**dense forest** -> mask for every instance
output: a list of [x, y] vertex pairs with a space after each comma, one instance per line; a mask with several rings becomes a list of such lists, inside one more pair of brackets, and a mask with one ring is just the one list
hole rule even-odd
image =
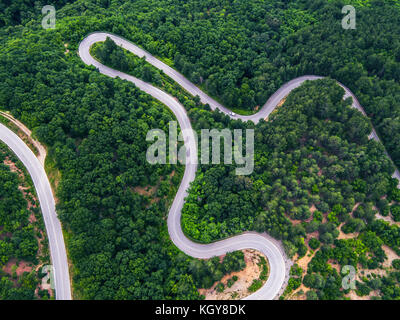
[[[200, 299], [197, 288], [209, 286], [226, 272], [244, 267], [240, 253], [232, 255], [234, 262], [199, 261], [186, 256], [173, 246], [168, 237], [165, 219], [183, 172], [183, 166], [151, 166], [145, 161], [146, 133], [151, 128], [165, 128], [173, 117], [165, 107], [130, 84], [100, 75], [94, 68], [85, 66], [76, 53], [79, 43], [88, 33], [98, 30], [113, 32], [137, 43], [183, 73], [191, 80], [232, 109], [244, 113], [254, 112], [284, 82], [305, 74], [325, 75], [341, 81], [356, 94], [395, 162], [400, 165], [400, 74], [399, 9], [393, 1], [357, 1], [357, 30], [342, 30], [341, 25], [343, 1], [301, 0], [286, 1], [188, 0], [151, 0], [123, 1], [80, 0], [55, 2], [57, 13], [56, 29], [42, 30], [41, 1], [1, 1], [0, 34], [0, 108], [7, 110], [33, 130], [34, 135], [49, 148], [48, 161], [53, 161], [61, 176], [56, 194], [59, 201], [57, 209], [66, 231], [66, 245], [71, 262], [75, 298], [98, 299]], [[385, 156], [383, 146], [367, 139], [372, 124], [355, 110], [349, 108], [350, 101], [342, 101], [343, 91], [330, 79], [307, 84], [292, 93], [277, 113], [257, 125], [233, 121], [217, 112], [211, 113], [194, 97], [189, 96], [167, 78], [139, 59], [125, 56], [109, 44], [110, 48], [93, 48], [98, 59], [112, 58], [106, 54], [114, 50], [118, 56], [106, 62], [155, 84], [177, 97], [186, 107], [195, 128], [256, 128], [255, 172], [249, 177], [234, 176], [234, 166], [201, 166], [183, 211], [184, 232], [198, 241], [208, 242], [247, 230], [265, 231], [282, 240], [290, 256], [305, 256], [311, 252], [315, 253], [306, 272], [294, 268], [289, 288], [295, 290], [303, 282], [309, 299], [342, 299], [345, 293], [340, 288], [340, 276], [331, 262], [353, 265], [360, 269], [374, 270], [381, 267], [385, 256], [380, 248], [385, 244], [399, 254], [399, 228], [376, 218], [376, 212], [398, 222], [400, 196], [390, 175], [394, 167]], [[393, 267], [385, 276], [366, 278], [357, 284], [360, 296], [371, 291], [386, 299], [398, 298], [398, 263], [393, 262]], [[337, 238], [341, 231], [345, 234], [355, 234], [354, 240]]]
[[[11, 108], [15, 115], [34, 128], [34, 134], [50, 147], [47, 160], [55, 161], [62, 178], [59, 182], [57, 192], [59, 203], [57, 210], [67, 232], [65, 237], [69, 256], [74, 266], [72, 270], [75, 297], [89, 299], [201, 299], [195, 287], [206, 287], [218, 280], [226, 273], [243, 267], [243, 256], [235, 254], [226, 261], [195, 262], [176, 249], [169, 240], [164, 219], [168, 211], [168, 205], [174, 196], [182, 174], [182, 166], [152, 166], [146, 162], [145, 153], [147, 148], [146, 133], [151, 128], [166, 129], [169, 121], [173, 120], [171, 113], [158, 102], [126, 82], [109, 79], [95, 72], [94, 68], [83, 67], [78, 57], [66, 54], [57, 48], [58, 40], [49, 33], [44, 33], [39, 38], [33, 33], [13, 44], [9, 43], [1, 59], [2, 72], [8, 72], [7, 82], [3, 86], [14, 85], [19, 86], [10, 97], [7, 91], [2, 91], [2, 101], [18, 108]], [[155, 186], [154, 192], [147, 192], [148, 185]], [[39, 50], [37, 56], [31, 51]], [[26, 112], [25, 107], [32, 111]]]
[[[49, 1], [39, 0], [0, 0], [0, 27], [13, 25], [24, 24], [37, 17], [37, 13], [40, 12], [45, 5], [49, 5]], [[73, 0], [56, 0], [51, 2], [57, 9], [65, 5], [65, 4], [73, 2]], [[108, 0], [104, 1], [107, 2]]]
[[[92, 11], [103, 17], [103, 21], [74, 18], [70, 20], [80, 34], [90, 23], [99, 29], [114, 32], [141, 45], [150, 52], [163, 57], [164, 61], [172, 65], [232, 109], [244, 113], [253, 112], [265, 103], [268, 97], [285, 82], [305, 74], [314, 74], [331, 77], [341, 82], [351, 89], [359, 99], [398, 166], [400, 165], [400, 148], [397, 142], [400, 138], [399, 80], [400, 76], [400, 41], [397, 36], [400, 32], [400, 5], [394, 0], [353, 1], [357, 11], [357, 30], [343, 30], [341, 24], [342, 14], [341, 9], [347, 2], [341, 0], [251, 1], [236, 1], [232, 0], [206, 1], [191, 0], [184, 3], [178, 0], [143, 0], [139, 1], [116, 1], [95, 6], [89, 1], [77, 1], [76, 6], [89, 18]], [[72, 5], [59, 16], [74, 15]], [[80, 40], [79, 36], [75, 33], [68, 36], [76, 41]], [[112, 15], [114, 9], [119, 11], [118, 18]]]
[[396, 1], [367, 0], [368, 6], [357, 7], [357, 30], [343, 30], [341, 26], [341, 8], [349, 2], [319, 0], [281, 1], [189, 1], [184, 5], [170, 5], [166, 10], [157, 10], [161, 1], [145, 1], [148, 9], [145, 13], [138, 15], [143, 4], [139, 1], [124, 4], [123, 9], [136, 14], [127, 14], [127, 24], [138, 25], [147, 33], [143, 41], [139, 35], [132, 35], [125, 25], [114, 29], [130, 38], [142, 44], [149, 51], [170, 59], [176, 68], [181, 71], [192, 81], [202, 86], [212, 95], [216, 96], [227, 106], [239, 111], [253, 110], [263, 105], [271, 94], [285, 82], [302, 75], [313, 74], [332, 77], [349, 87], [359, 99], [398, 166], [400, 166], [400, 95], [400, 39], [400, 7]]
[[30, 177], [22, 164], [14, 154], [4, 144], [0, 143], [0, 265], [0, 296], [2, 300], [28, 300], [41, 298], [46, 299], [50, 298], [49, 292], [40, 287], [41, 279], [45, 276], [38, 267], [44, 264], [49, 264], [49, 260], [47, 240], [38, 202], [35, 198], [35, 191]]
[[[351, 265], [362, 270], [380, 270], [387, 257], [381, 245], [386, 244], [400, 255], [400, 248], [395, 238], [385, 242], [382, 232], [377, 233], [375, 216], [378, 212], [397, 221], [400, 196], [396, 180], [391, 177], [394, 167], [387, 157], [381, 144], [367, 138], [372, 129], [369, 121], [356, 109], [351, 108], [351, 99], [343, 100], [344, 91], [333, 79], [308, 82], [290, 94], [281, 108], [270, 117], [268, 122], [263, 121], [256, 126], [256, 150], [255, 173], [249, 177], [236, 176], [233, 166], [202, 166], [184, 206], [182, 222], [185, 233], [192, 239], [206, 243], [248, 230], [265, 231], [284, 242], [285, 248], [290, 256], [303, 257], [309, 250], [315, 252], [303, 280], [304, 285], [310, 289], [307, 293], [307, 299], [341, 299], [349, 291], [342, 290], [342, 277], [330, 264], [337, 263], [340, 267]], [[148, 68], [155, 75], [157, 71], [148, 66], [143, 59], [136, 58], [120, 49], [108, 38], [104, 43], [96, 45], [94, 51], [102, 63], [144, 79], [143, 69]], [[196, 129], [208, 127], [221, 128], [227, 125], [232, 129], [254, 128], [253, 124], [230, 120], [218, 112], [209, 113], [202, 108], [190, 108], [189, 114]], [[375, 291], [375, 298], [393, 299], [399, 296], [396, 290], [389, 296], [386, 282], [399, 276], [395, 272], [389, 272], [387, 277], [368, 276], [357, 282], [357, 295], [363, 296]], [[302, 284], [302, 269], [298, 267], [292, 269], [292, 277], [284, 296]], [[160, 81], [151, 81], [162, 77], [158, 75], [146, 78], [150, 82], [160, 85]], [[349, 239], [338, 239], [339, 233], [355, 235]], [[396, 279], [392, 286], [397, 286]]]
[[[336, 263], [341, 267], [351, 265], [360, 270], [382, 270], [386, 255], [381, 246], [385, 244], [400, 255], [399, 241], [396, 237], [399, 233], [398, 227], [376, 219], [377, 213], [397, 221], [400, 196], [396, 180], [391, 177], [394, 167], [386, 156], [382, 145], [367, 138], [372, 126], [359, 111], [351, 107], [351, 99], [343, 100], [344, 90], [333, 80], [326, 79], [308, 82], [290, 94], [281, 108], [271, 115], [268, 122], [263, 121], [255, 126], [255, 169], [251, 176], [235, 176], [234, 167], [201, 165], [182, 212], [183, 231], [191, 238], [206, 243], [248, 230], [265, 231], [276, 238], [281, 239], [289, 256], [298, 259], [311, 252], [316, 253], [309, 265], [303, 281], [306, 287], [312, 288], [309, 299], [343, 299], [345, 292], [342, 288], [342, 276], [329, 264]], [[190, 114], [195, 126], [218, 127], [223, 115], [216, 113], [205, 114], [203, 110], [191, 109]], [[228, 124], [230, 128], [249, 128], [255, 125], [234, 120]], [[386, 298], [384, 279], [382, 285], [368, 291], [381, 289], [381, 296]], [[351, 239], [345, 240], [337, 238], [340, 233], [353, 235]], [[317, 277], [320, 281], [317, 286], [310, 280]], [[390, 298], [398, 298], [400, 292], [396, 291]], [[302, 283], [299, 277], [297, 288]], [[361, 247], [360, 252], [354, 249]]]
[[[341, 299], [349, 291], [342, 290], [342, 276], [331, 267], [332, 261], [342, 267], [349, 264], [362, 270], [380, 270], [387, 257], [381, 246], [385, 243], [400, 255], [400, 248], [395, 238], [385, 242], [381, 234], [377, 233], [375, 215], [379, 211], [384, 216], [389, 216], [396, 222], [400, 199], [396, 180], [391, 178], [394, 167], [386, 156], [382, 145], [367, 138], [372, 128], [368, 119], [351, 107], [351, 99], [343, 100], [344, 90], [332, 80], [320, 80], [307, 83], [290, 94], [281, 108], [269, 118], [269, 122], [262, 122], [256, 126], [256, 173], [249, 177], [235, 176], [233, 167], [202, 166], [183, 209], [183, 229], [190, 238], [206, 243], [248, 230], [265, 231], [277, 238], [282, 239], [288, 254], [303, 257], [309, 250], [316, 252], [303, 279], [304, 285], [310, 289], [307, 293], [307, 299]], [[94, 51], [101, 62], [139, 77], [144, 78], [143, 68], [148, 68], [155, 76], [156, 72], [143, 59], [135, 58], [107, 39], [105, 43], [96, 45]], [[195, 128], [213, 127], [250, 128], [254, 124], [232, 121], [218, 112], [210, 113], [201, 107], [188, 110]], [[388, 295], [387, 284], [396, 279], [396, 272], [389, 272], [387, 277], [368, 276], [357, 282], [357, 295], [363, 296], [375, 291], [375, 298], [395, 299], [399, 294], [395, 292]], [[294, 268], [285, 296], [302, 284], [302, 268]], [[347, 234], [354, 233], [354, 238], [347, 240], [337, 239], [340, 232]], [[151, 81], [161, 78], [161, 74], [146, 80], [159, 86], [164, 81]], [[390, 285], [396, 288], [396, 280]]]

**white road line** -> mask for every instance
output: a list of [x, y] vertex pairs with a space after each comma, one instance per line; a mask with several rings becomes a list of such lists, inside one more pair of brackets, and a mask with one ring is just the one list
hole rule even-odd
[[[270, 268], [270, 275], [264, 286], [246, 299], [274, 299], [281, 292], [288, 279], [288, 275], [291, 262], [286, 256], [280, 243], [266, 234], [260, 234], [253, 232], [249, 232], [220, 241], [204, 245], [193, 242], [186, 238], [180, 226], [181, 212], [190, 182], [194, 181], [197, 165], [190, 164], [185, 166], [185, 173], [168, 215], [168, 229], [171, 239], [178, 248], [190, 255], [197, 258], [208, 258], [231, 251], [249, 248], [258, 250], [268, 257]], [[49, 182], [43, 167], [35, 156], [22, 140], [4, 125], [0, 124], [0, 139], [9, 146], [26, 167], [33, 180], [39, 200], [49, 240], [49, 245], [54, 271], [56, 298], [60, 300], [71, 300], [71, 295], [67, 259], [63, 236], [60, 222], [55, 211], [55, 202]], [[80, 43], [79, 54], [84, 63], [96, 66], [100, 72], [113, 78], [119, 77], [135, 84], [140, 90], [144, 91], [169, 107], [176, 117], [182, 129], [191, 129], [190, 121], [183, 106], [172, 97], [161, 90], [141, 80], [105, 66], [98, 62], [90, 55], [89, 50], [92, 44], [104, 40], [109, 36], [119, 45], [139, 56], [145, 56], [147, 61], [164, 72], [194, 96], [198, 95], [203, 103], [208, 103], [212, 110], [218, 109], [230, 116], [229, 110], [207, 95], [178, 72], [134, 44], [118, 36], [103, 32], [97, 32], [89, 35]], [[236, 119], [257, 122], [261, 119], [267, 118], [281, 100], [295, 88], [299, 87], [304, 81], [309, 80], [321, 79], [321, 76], [308, 75], [291, 80], [285, 84], [272, 95], [258, 113], [250, 116], [235, 115]], [[345, 97], [351, 96], [353, 100], [353, 107], [359, 109], [365, 116], [365, 112], [352, 92], [343, 85], [339, 83], [345, 90]], [[190, 154], [197, 154], [196, 146], [186, 144]], [[380, 141], [374, 129], [369, 138]], [[393, 177], [400, 181], [400, 174], [397, 167]]]
[[31, 177], [34, 184], [39, 201], [44, 221], [49, 242], [50, 253], [53, 266], [56, 300], [71, 300], [70, 282], [66, 251], [60, 222], [55, 211], [55, 204], [53, 194], [47, 176], [43, 167], [37, 158], [25, 143], [13, 132], [5, 126], [0, 123], [0, 140], [4, 142], [16, 155], [21, 161], [27, 169]]
[[[190, 183], [195, 179], [196, 165], [188, 163], [185, 168], [185, 173], [168, 215], [168, 229], [171, 239], [177, 247], [187, 254], [197, 258], [208, 258], [228, 252], [248, 248], [257, 249], [267, 256], [270, 264], [270, 276], [262, 288], [246, 298], [250, 299], [273, 299], [281, 292], [288, 278], [290, 260], [286, 256], [279, 242], [270, 238], [266, 234], [246, 233], [220, 241], [204, 245], [190, 241], [183, 233], [181, 226], [181, 212]], [[167, 106], [175, 115], [182, 129], [192, 129], [189, 119], [183, 106], [172, 97], [161, 90], [139, 79], [103, 65], [91, 56], [89, 50], [95, 42], [105, 41], [108, 36], [118, 45], [140, 57], [145, 57], [147, 62], [161, 70], [194, 96], [198, 95], [202, 103], [208, 103], [212, 110], [218, 109], [231, 117], [229, 110], [203, 92], [181, 74], [131, 42], [121, 37], [105, 32], [96, 32], [89, 34], [79, 45], [79, 55], [85, 64], [95, 66], [101, 73], [113, 78], [118, 77], [132, 82], [141, 90], [149, 94]], [[292, 80], [285, 84], [272, 95], [258, 113], [249, 116], [235, 115], [236, 119], [257, 122], [268, 117], [282, 99], [306, 80], [316, 80], [324, 77], [307, 75]], [[353, 97], [353, 106], [365, 114], [363, 109], [351, 91], [343, 85], [339, 83], [345, 90], [345, 98], [349, 96]], [[187, 150], [190, 150], [190, 154], [197, 154], [197, 147], [185, 143]], [[371, 136], [379, 141], [374, 129]], [[400, 180], [398, 169], [393, 176]]]

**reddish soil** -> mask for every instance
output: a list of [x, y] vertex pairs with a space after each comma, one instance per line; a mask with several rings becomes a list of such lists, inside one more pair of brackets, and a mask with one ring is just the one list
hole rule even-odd
[[[32, 270], [32, 264], [28, 262], [22, 260], [21, 262], [20, 260], [17, 268], [16, 271], [17, 276], [21, 276], [24, 272], [31, 272]], [[3, 271], [7, 273], [8, 274], [12, 275], [12, 270], [13, 266], [16, 266], [17, 259], [13, 258], [14, 259], [10, 259], [4, 267], [3, 265]]]
[[[249, 250], [243, 250], [244, 254], [244, 258], [246, 263], [246, 267], [242, 271], [236, 272], [226, 275], [220, 280], [225, 286], [225, 290], [221, 293], [216, 291], [216, 287], [219, 281], [214, 283], [210, 289], [199, 289], [199, 293], [205, 296], [205, 300], [226, 300], [241, 299], [251, 294], [248, 290], [248, 288], [252, 283], [254, 279], [258, 279], [261, 272], [261, 268], [258, 264], [260, 260], [260, 256], [263, 256], [266, 261], [266, 257], [256, 250]], [[227, 286], [227, 280], [234, 276], [238, 276], [238, 280], [229, 288]], [[220, 260], [221, 262], [224, 256], [220, 256]]]

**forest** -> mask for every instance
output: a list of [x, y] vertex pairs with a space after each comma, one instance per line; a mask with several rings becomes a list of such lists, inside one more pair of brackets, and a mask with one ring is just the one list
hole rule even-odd
[[[123, 19], [115, 21], [115, 17], [110, 17], [111, 22], [102, 21], [102, 30], [114, 32], [135, 42], [154, 54], [163, 57], [164, 61], [172, 65], [227, 106], [240, 113], [253, 113], [264, 104], [270, 95], [286, 82], [296, 77], [308, 74], [328, 76], [341, 82], [352, 90], [363, 106], [396, 164], [400, 166], [400, 149], [397, 142], [400, 138], [400, 96], [400, 40], [397, 36], [400, 32], [400, 5], [394, 0], [355, 1], [358, 18], [356, 30], [343, 30], [341, 24], [342, 15], [341, 9], [347, 2], [339, 0], [253, 1], [237, 1], [233, 0], [205, 1], [191, 0], [183, 4], [179, 1], [145, 0], [131, 2], [115, 1], [107, 8], [106, 15], [118, 6], [124, 13]], [[81, 7], [90, 7], [87, 2], [79, 2]], [[359, 6], [360, 1], [366, 5]]]
[[[341, 25], [343, 1], [301, 0], [286, 1], [190, 0], [185, 2], [174, 0], [103, 1], [99, 0], [60, 1], [55, 3], [57, 14], [56, 30], [43, 30], [41, 26], [41, 1], [3, 1], [0, 6], [0, 45], [0, 108], [9, 111], [30, 128], [38, 139], [48, 147], [48, 161], [53, 161], [61, 176], [56, 193], [58, 200], [57, 211], [63, 223], [68, 254], [73, 266], [71, 270], [75, 299], [200, 299], [197, 288], [209, 286], [228, 272], [243, 267], [243, 257], [237, 252], [231, 258], [236, 262], [199, 261], [184, 255], [169, 240], [165, 219], [183, 173], [183, 166], [151, 166], [145, 160], [146, 132], [151, 128], [165, 128], [173, 116], [163, 105], [124, 81], [111, 79], [84, 65], [76, 53], [80, 41], [90, 32], [102, 30], [118, 34], [138, 44], [181, 72], [207, 92], [236, 112], [253, 113], [265, 103], [269, 96], [288, 80], [306, 74], [317, 74], [339, 80], [355, 93], [396, 164], [400, 165], [400, 71], [399, 8], [394, 1], [371, 0], [357, 6], [357, 30], [342, 30]], [[385, 156], [383, 146], [367, 139], [371, 126], [371, 122], [349, 106], [351, 101], [342, 101], [343, 91], [332, 79], [307, 83], [288, 96], [283, 106], [267, 121], [262, 121], [257, 125], [235, 121], [200, 104], [196, 97], [191, 97], [169, 79], [139, 59], [118, 50], [110, 43], [93, 49], [98, 59], [161, 87], [176, 97], [184, 104], [195, 128], [254, 128], [256, 141], [255, 172], [249, 177], [234, 176], [234, 166], [201, 166], [183, 211], [183, 225], [186, 235], [201, 242], [209, 242], [248, 230], [265, 231], [284, 242], [287, 253], [294, 258], [315, 254], [306, 271], [294, 269], [287, 294], [305, 284], [308, 299], [344, 299], [346, 294], [340, 287], [341, 276], [331, 264], [351, 264], [361, 270], [381, 269], [385, 258], [384, 245], [400, 254], [399, 227], [376, 218], [377, 213], [398, 222], [400, 218], [400, 194], [391, 176], [394, 166]], [[400, 296], [398, 262], [384, 276], [366, 276], [357, 283], [357, 295], [367, 295], [372, 291], [377, 298], [394, 299]], [[355, 236], [351, 239], [338, 239], [341, 233]]]
[[[182, 174], [182, 166], [152, 166], [146, 162], [145, 153], [148, 146], [145, 137], [150, 128], [166, 129], [169, 121], [173, 119], [171, 113], [158, 102], [123, 81], [115, 81], [100, 75], [92, 68], [83, 67], [78, 57], [67, 55], [57, 49], [57, 39], [44, 33], [36, 47], [35, 33], [23, 39], [8, 47], [8, 52], [1, 57], [2, 72], [18, 73], [17, 77], [8, 76], [8, 82], [1, 85], [19, 84], [21, 89], [14, 90], [11, 105], [31, 108], [38, 107], [34, 114], [19, 109], [26, 116], [18, 115], [18, 109], [12, 111], [34, 128], [34, 135], [49, 147], [48, 160], [54, 160], [62, 176], [57, 189], [58, 204], [57, 211], [66, 229], [66, 241], [69, 257], [73, 264], [72, 272], [75, 298], [94, 299], [200, 299], [195, 284], [199, 287], [210, 285], [211, 281], [217, 281], [227, 272], [237, 269], [235, 261], [243, 268], [243, 256], [234, 255], [229, 261], [197, 264], [174, 247], [169, 239], [164, 219], [168, 211], [168, 205], [174, 196]], [[157, 187], [154, 194], [147, 195], [135, 190], [143, 190], [149, 185]], [[21, 49], [40, 52], [47, 49], [49, 54], [17, 54]], [[42, 70], [50, 70], [50, 74], [45, 74]], [[19, 63], [15, 64], [15, 55]], [[45, 118], [51, 121], [47, 124]]]
[[[248, 230], [265, 231], [284, 242], [288, 255], [302, 257], [310, 250], [317, 251], [303, 280], [306, 288], [317, 289], [307, 292], [307, 299], [342, 299], [347, 292], [341, 290], [342, 276], [327, 263], [329, 259], [336, 261], [341, 266], [352, 264], [356, 268], [372, 270], [381, 268], [386, 256], [381, 247], [384, 241], [366, 227], [374, 221], [377, 208], [383, 216], [389, 216], [396, 222], [399, 198], [396, 179], [391, 178], [394, 168], [386, 156], [382, 145], [368, 138], [372, 126], [361, 113], [351, 107], [351, 99], [343, 100], [344, 90], [331, 80], [319, 80], [307, 83], [290, 94], [283, 105], [269, 120], [256, 126], [256, 174], [245, 178], [235, 175], [233, 169], [226, 166], [202, 166], [183, 209], [183, 229], [191, 239], [207, 243]], [[108, 38], [104, 43], [96, 45], [93, 51], [102, 63], [144, 79], [143, 69], [147, 68], [154, 76], [157, 72], [142, 60], [127, 54]], [[188, 109], [195, 128], [214, 127], [223, 127], [222, 123], [228, 124], [231, 129], [255, 127], [238, 121], [232, 123], [218, 112], [211, 113], [201, 107]], [[382, 288], [381, 293], [385, 299], [384, 285], [371, 287], [363, 282], [358, 282], [357, 294], [361, 296]], [[297, 268], [292, 273], [298, 277], [292, 277], [287, 290], [300, 287], [302, 270]], [[340, 233], [358, 233], [357, 237], [348, 241], [336, 239]], [[163, 81], [151, 81], [162, 77], [158, 75], [146, 79], [156, 85], [161, 85]], [[386, 244], [400, 254], [399, 248], [395, 242], [391, 241]], [[355, 245], [362, 248], [362, 254], [354, 256]], [[316, 263], [324, 264], [324, 269], [314, 267]], [[325, 260], [320, 263], [322, 253]], [[324, 278], [332, 279], [325, 283]], [[302, 223], [294, 226], [295, 221]]]
[[[351, 99], [342, 100], [345, 91], [332, 80], [327, 79], [308, 82], [297, 89], [293, 90], [284, 103], [269, 119], [255, 126], [255, 171], [250, 177], [236, 176], [232, 166], [201, 166], [195, 181], [192, 186], [182, 212], [183, 231], [191, 238], [207, 243], [249, 230], [268, 233], [274, 237], [282, 240], [288, 255], [297, 259], [310, 253], [314, 254], [303, 280], [305, 286], [312, 289], [306, 296], [310, 299], [343, 299], [346, 292], [342, 288], [342, 277], [331, 265], [336, 264], [340, 266], [351, 265], [360, 270], [370, 270], [374, 272], [382, 268], [387, 257], [381, 245], [386, 245], [399, 255], [400, 249], [397, 237], [400, 228], [377, 219], [375, 214], [391, 217], [394, 221], [400, 199], [396, 180], [390, 177], [395, 167], [385, 155], [383, 146], [367, 138], [372, 126], [358, 110], [351, 108]], [[192, 109], [190, 113], [193, 123], [213, 127], [218, 125], [218, 112], [206, 115], [205, 111]], [[381, 290], [378, 296], [388, 300], [385, 284], [391, 276], [381, 279], [382, 284], [371, 289], [367, 280], [359, 285], [370, 288], [368, 292], [375, 290]], [[231, 128], [254, 126], [237, 121], [228, 123]], [[389, 299], [399, 298], [399, 291], [395, 291]], [[297, 288], [301, 283], [301, 276], [297, 281]], [[352, 238], [343, 240], [348, 233]]]
[[0, 267], [0, 296], [2, 300], [20, 300], [49, 299], [50, 295], [48, 291], [39, 287], [41, 279], [46, 275], [35, 269], [41, 264], [49, 264], [49, 259], [47, 245], [47, 241], [44, 230], [44, 226], [35, 195], [33, 184], [25, 168], [15, 155], [1, 142], [0, 147]]

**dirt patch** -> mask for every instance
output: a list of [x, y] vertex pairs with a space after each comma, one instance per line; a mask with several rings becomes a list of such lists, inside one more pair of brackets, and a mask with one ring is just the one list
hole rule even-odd
[[[297, 253], [294, 259], [295, 263], [300, 267], [303, 269], [303, 275], [307, 274], [308, 266], [309, 263], [315, 255], [318, 250], [318, 249], [312, 253], [309, 250], [305, 256], [297, 260]], [[306, 300], [306, 294], [310, 289], [304, 286], [303, 282], [299, 288], [292, 292], [287, 298], [287, 300]]]
[[[251, 294], [252, 293], [248, 291], [248, 287], [252, 284], [253, 280], [258, 279], [262, 270], [262, 267], [258, 265], [261, 255], [267, 261], [266, 257], [259, 252], [255, 250], [246, 249], [248, 250], [243, 250], [246, 267], [242, 271], [236, 272], [226, 275], [218, 282], [214, 283], [210, 289], [199, 289], [199, 293], [205, 296], [205, 300], [232, 300], [241, 299]], [[227, 280], [231, 278], [236, 275], [238, 278], [230, 288], [227, 287]], [[219, 282], [223, 283], [226, 289], [222, 292], [217, 292], [216, 287]]]
[[341, 266], [332, 259], [330, 259], [327, 261], [328, 263], [332, 268], [333, 269], [335, 269], [338, 273], [339, 275], [341, 272]]
[[154, 196], [157, 190], [158, 186], [158, 185], [154, 186], [150, 186], [144, 187], [137, 186], [133, 188], [131, 188], [132, 191], [140, 195], [145, 196], [149, 198], [149, 205], [155, 203], [157, 203], [162, 198]]
[[280, 107], [285, 103], [287, 96], [285, 96], [277, 105], [277, 107]]
[[156, 186], [148, 187], [150, 186], [144, 187], [137, 186], [133, 188], [133, 190], [134, 192], [139, 194], [143, 196], [151, 197], [156, 191], [157, 187]]
[[[59, 170], [53, 170], [49, 175], [49, 179], [53, 179], [51, 180], [54, 181], [54, 186], [53, 190], [57, 190], [59, 185], [59, 183], [61, 180], [61, 174]], [[58, 203], [58, 199], [56, 199], [56, 203]]]
[[33, 223], [37, 222], [37, 219], [34, 214], [35, 213], [31, 213], [28, 219], [30, 223]]
[[[36, 207], [37, 199], [30, 191], [29, 187], [23, 185], [19, 185], [18, 188], [22, 193], [24, 197], [28, 204], [27, 207], [28, 211], [29, 210]], [[17, 173], [19, 177], [21, 180], [19, 181], [26, 181], [25, 178], [24, 172], [17, 167], [15, 163], [11, 161], [7, 156], [3, 162], [3, 163], [9, 167], [12, 172]], [[31, 200], [31, 199], [33, 199], [33, 204]]]
[[314, 204], [309, 208], [309, 209], [311, 213], [310, 217], [304, 220], [296, 220], [289, 217], [289, 215], [285, 214], [286, 217], [290, 220], [293, 225], [297, 225], [302, 223], [303, 222], [308, 223], [312, 221], [313, 219], [313, 213], [317, 210]]
[[[151, 204], [155, 203], [161, 200], [161, 198], [156, 196], [156, 193], [160, 185], [161, 181], [165, 179], [161, 179], [160, 181], [156, 183], [157, 184], [153, 186], [149, 185], [144, 187], [138, 186], [134, 187], [130, 187], [130, 190], [138, 194], [149, 198]], [[176, 172], [175, 170], [171, 170], [173, 171], [168, 175], [167, 175], [169, 183], [171, 183], [171, 179], [175, 176]]]
[[[339, 232], [338, 239], [348, 239], [355, 238], [360, 234], [357, 232], [353, 233], [349, 233], [347, 234], [342, 231], [342, 227], [344, 224], [345, 223], [341, 223], [338, 228]], [[358, 207], [361, 203], [359, 202], [360, 203], [356, 203], [352, 209], [351, 213], [350, 211], [350, 215], [352, 218], [354, 217], [353, 214]]]
[[306, 255], [294, 262], [305, 271], [304, 272], [303, 274], [306, 274], [308, 269], [308, 265], [309, 263], [315, 255], [318, 250], [318, 249], [311, 254], [309, 250]]
[[21, 170], [18, 168], [17, 167], [14, 162], [13, 162], [7, 157], [6, 157], [3, 162], [3, 163], [9, 167], [12, 172], [17, 173], [18, 173], [19, 177], [22, 177], [23, 176]]
[[[3, 239], [12, 237], [12, 233], [8, 232], [6, 232], [2, 231], [4, 232], [0, 233], [0, 240], [4, 240]], [[0, 231], [2, 230], [2, 227], [0, 227]]]
[[302, 283], [299, 288], [290, 295], [287, 299], [288, 300], [307, 300], [306, 294], [310, 289], [308, 288]]
[[379, 296], [379, 292], [377, 291], [371, 291], [369, 295], [365, 296], [358, 296], [354, 290], [351, 290], [348, 294], [344, 295], [352, 300], [369, 300], [374, 296]]
[[[361, 281], [361, 278], [374, 274], [378, 276], [385, 277], [392, 268], [392, 261], [396, 259], [400, 259], [396, 252], [386, 245], [382, 245], [382, 249], [384, 250], [387, 257], [383, 263], [382, 268], [376, 269], [363, 269], [360, 264], [357, 267], [357, 271], [356, 280]], [[306, 294], [310, 289], [301, 284], [302, 285], [287, 298], [289, 300], [306, 300]], [[296, 254], [293, 260], [305, 271], [303, 275], [307, 273], [308, 264], [314, 256], [316, 252], [310, 255], [310, 251], [302, 258], [297, 260], [297, 256]], [[371, 291], [369, 295], [365, 296], [358, 296], [354, 290], [352, 290], [345, 296], [353, 300], [369, 300], [373, 297], [379, 296], [379, 291]], [[359, 234], [358, 232], [346, 234], [341, 231], [341, 229], [344, 223], [341, 223], [338, 228], [340, 233], [339, 234], [338, 239], [346, 239], [357, 238]], [[340, 274], [341, 266], [331, 259], [327, 263]], [[360, 204], [360, 203], [354, 204], [354, 206], [350, 214], [352, 217], [354, 212]], [[384, 220], [390, 222], [390, 217], [380, 217]], [[306, 244], [310, 237], [307, 235]], [[377, 216], [378, 220], [380, 218], [378, 214]]]
[[396, 259], [400, 259], [400, 258], [393, 249], [392, 249], [386, 245], [382, 245], [382, 249], [384, 250], [387, 257], [383, 263], [383, 267], [385, 268], [389, 268], [392, 267], [392, 261]]
[[348, 239], [355, 238], [357, 237], [359, 233], [353, 233], [345, 234], [341, 229], [344, 224], [345, 223], [341, 223], [338, 228], [339, 232], [338, 238], [339, 240], [342, 239]]
[[319, 231], [315, 231], [311, 233], [308, 233], [306, 239], [305, 238], [305, 243], [308, 247], [309, 245], [309, 240], [310, 242], [311, 238], [314, 238], [319, 239]]
[[400, 222], [395, 222], [392, 218], [391, 216], [383, 216], [379, 214], [376, 214], [376, 218], [382, 220], [383, 220], [387, 222], [391, 225], [395, 225], [400, 226]]
[[[382, 265], [383, 269], [363, 269], [359, 264], [357, 268], [359, 270], [357, 271], [356, 280], [360, 281], [362, 277], [366, 277], [370, 275], [374, 274], [381, 277], [386, 277], [391, 268], [392, 260], [400, 258], [391, 248], [385, 245], [382, 245], [382, 249], [384, 250], [387, 257]], [[369, 295], [365, 296], [358, 296], [355, 291], [356, 290], [351, 290], [346, 296], [353, 300], [370, 300], [374, 296], [379, 296], [379, 291], [371, 291]]]
[[28, 262], [24, 261], [19, 261], [18, 265], [16, 268], [17, 260], [18, 259], [13, 258], [8, 261], [4, 267], [3, 265], [3, 271], [11, 275], [13, 274], [13, 269], [15, 269], [15, 274], [16, 272], [17, 276], [21, 276], [24, 272], [28, 272], [28, 273], [32, 271], [32, 264]]

